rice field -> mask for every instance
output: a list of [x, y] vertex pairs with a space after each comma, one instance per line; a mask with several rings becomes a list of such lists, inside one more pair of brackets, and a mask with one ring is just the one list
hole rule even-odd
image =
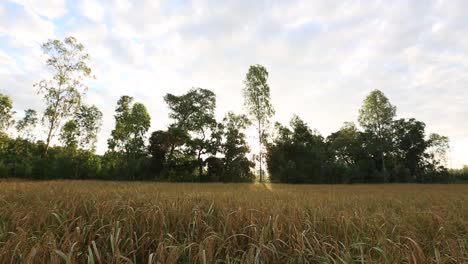
[[72, 181], [2, 181], [0, 185], [0, 263], [252, 263], [468, 263], [468, 185], [287, 185], [265, 184], [214, 184]]

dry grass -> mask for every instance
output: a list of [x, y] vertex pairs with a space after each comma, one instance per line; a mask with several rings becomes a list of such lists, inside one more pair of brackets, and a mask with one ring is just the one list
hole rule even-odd
[[20, 182], [0, 182], [0, 263], [217, 263], [464, 263], [468, 263], [468, 185], [302, 185], [218, 184], [128, 183], [81, 181]]

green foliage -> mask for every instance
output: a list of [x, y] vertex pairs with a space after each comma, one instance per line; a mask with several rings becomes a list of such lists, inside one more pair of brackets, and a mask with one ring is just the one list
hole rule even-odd
[[403, 182], [407, 182], [411, 180], [411, 178], [415, 179], [419, 181], [422, 176], [424, 168], [422, 167], [425, 157], [425, 153], [429, 143], [425, 138], [425, 124], [412, 118], [410, 119], [403, 119], [395, 120], [392, 125], [393, 143], [393, 150], [394, 162], [399, 163], [395, 167], [393, 181]]
[[78, 138], [79, 148], [94, 151], [97, 139], [97, 135], [99, 131], [102, 124], [102, 112], [95, 106], [81, 105], [78, 110], [75, 114], [74, 119], [78, 127]]
[[468, 181], [468, 165], [464, 165], [461, 169], [453, 169], [449, 170], [449, 172], [452, 177], [455, 181], [467, 183]]
[[108, 141], [109, 150], [121, 153], [128, 157], [138, 157], [145, 154], [145, 135], [150, 126], [151, 119], [144, 105], [140, 103], [133, 104], [133, 98], [129, 96], [122, 96], [117, 103], [115, 118], [115, 127], [111, 133], [111, 137]]
[[267, 158], [268, 169], [270, 174], [270, 178], [272, 182], [305, 183], [318, 183], [325, 182], [328, 168], [327, 166], [330, 162], [330, 156], [323, 138], [318, 132], [310, 129], [306, 123], [297, 116], [294, 116], [290, 122], [290, 128], [284, 126], [278, 123], [275, 125], [277, 134], [272, 143], [267, 146], [268, 153]]
[[23, 118], [17, 122], [16, 129], [24, 138], [28, 138], [32, 139], [33, 137], [33, 132], [36, 127], [38, 119], [37, 117], [37, 113], [35, 110], [31, 109], [27, 109]]
[[209, 164], [209, 173], [214, 174], [214, 170], [219, 175], [219, 179], [225, 182], [238, 182], [253, 181], [254, 177], [250, 169], [254, 166], [254, 163], [248, 160], [247, 155], [250, 151], [244, 131], [252, 123], [244, 114], [237, 115], [229, 111], [223, 120], [224, 130], [224, 136], [225, 140], [221, 148], [221, 152], [225, 155], [223, 159], [212, 160]]
[[13, 105], [12, 101], [10, 97], [1, 93], [0, 94], [0, 132], [6, 131], [9, 127], [13, 125], [14, 122], [13, 117], [12, 107]]
[[62, 128], [60, 135], [60, 140], [67, 148], [71, 149], [75, 149], [78, 147], [78, 143], [79, 129], [77, 122], [74, 120], [68, 120]]

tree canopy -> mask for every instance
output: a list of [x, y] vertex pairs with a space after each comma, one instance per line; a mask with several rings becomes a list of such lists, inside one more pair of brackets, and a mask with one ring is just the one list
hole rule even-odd
[[[118, 99], [114, 115], [115, 125], [107, 141], [108, 149], [103, 155], [96, 153], [97, 136], [102, 124], [103, 114], [96, 106], [86, 104], [86, 79], [91, 77], [90, 58], [83, 46], [72, 36], [63, 40], [51, 40], [41, 45], [47, 57], [46, 65], [52, 70], [52, 77], [36, 83], [44, 102], [44, 111], [40, 114], [33, 109], [25, 109], [22, 118], [16, 119], [10, 95], [0, 94], [0, 177], [12, 177], [46, 179], [66, 178], [85, 179], [185, 181], [251, 182], [255, 180], [288, 183], [304, 183], [443, 182], [468, 179], [466, 170], [448, 170], [449, 138], [443, 135], [426, 132], [426, 123], [412, 118], [397, 118], [396, 108], [382, 91], [374, 90], [365, 98], [358, 114], [359, 127], [352, 122], [345, 122], [341, 128], [325, 137], [299, 116], [293, 115], [288, 125], [275, 123], [274, 129], [270, 129], [270, 121], [275, 114], [268, 83], [269, 73], [265, 67], [257, 64], [250, 66], [244, 81], [243, 93], [246, 113], [228, 111], [220, 121], [216, 119], [217, 102], [215, 93], [209, 89], [193, 88], [182, 94], [165, 94], [164, 100], [169, 110], [170, 124], [166, 127], [150, 132], [151, 116], [145, 105], [135, 100], [132, 96], [124, 95]], [[253, 125], [257, 129], [259, 152], [254, 155], [251, 151], [246, 131]], [[59, 137], [58, 142], [52, 142], [57, 132]], [[43, 126], [37, 122], [41, 114]], [[43, 137], [38, 132], [43, 130], [47, 131]]]

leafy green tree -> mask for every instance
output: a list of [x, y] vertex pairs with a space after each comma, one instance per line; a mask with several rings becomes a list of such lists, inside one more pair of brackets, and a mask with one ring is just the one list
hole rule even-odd
[[143, 155], [145, 152], [145, 135], [150, 126], [151, 119], [144, 105], [140, 103], [133, 103], [133, 97], [127, 96], [123, 96], [118, 100], [115, 117], [115, 127], [111, 133], [111, 137], [108, 141], [109, 150], [113, 151], [125, 153], [125, 155], [134, 157]]
[[449, 138], [445, 136], [434, 133], [429, 135], [427, 139], [427, 143], [428, 147], [425, 154], [424, 167], [425, 170], [423, 176], [419, 181], [425, 183], [438, 182], [444, 182], [444, 183], [454, 180], [449, 177], [452, 176], [447, 168], [448, 158], [448, 153], [450, 149]]
[[62, 127], [60, 135], [60, 140], [63, 145], [68, 149], [75, 151], [78, 147], [79, 128], [77, 122], [74, 120], [68, 120]]
[[204, 155], [215, 155], [220, 146], [221, 136], [221, 128], [214, 116], [214, 111], [216, 107], [216, 96], [211, 90], [199, 88], [189, 90], [186, 94], [178, 96], [171, 94], [167, 94], [164, 98], [171, 111], [169, 116], [176, 122], [172, 125], [190, 135], [189, 139], [186, 143], [188, 150], [188, 154], [195, 154], [198, 164], [198, 172], [199, 180], [203, 180]]
[[81, 105], [78, 110], [74, 115], [73, 119], [66, 122], [62, 128], [60, 135], [60, 141], [65, 145], [71, 160], [73, 161], [75, 169], [74, 172], [75, 178], [78, 178], [80, 173], [80, 167], [87, 162], [87, 161], [92, 155], [95, 150], [95, 146], [97, 139], [97, 134], [102, 123], [102, 112], [95, 106], [91, 106]]
[[94, 151], [98, 133], [102, 122], [102, 112], [95, 106], [81, 105], [78, 110], [74, 115], [73, 119], [66, 122], [62, 129], [60, 137], [62, 142], [66, 147], [75, 149], [79, 148], [83, 150]]
[[310, 129], [306, 123], [295, 115], [291, 120], [289, 128], [277, 123], [275, 136], [273, 142], [267, 145], [267, 158], [268, 170], [270, 174], [270, 179], [274, 182], [297, 183], [318, 183], [325, 182], [329, 164], [329, 157], [327, 148], [323, 138], [317, 131]]
[[73, 37], [66, 37], [64, 41], [56, 40], [50, 40], [42, 45], [43, 52], [48, 56], [46, 63], [54, 73], [52, 78], [43, 80], [35, 84], [39, 92], [43, 97], [46, 107], [42, 121], [46, 124], [47, 132], [45, 155], [47, 154], [50, 144], [54, 137], [56, 132], [61, 126], [63, 121], [71, 117], [81, 104], [81, 99], [88, 87], [83, 83], [85, 78], [92, 77], [89, 65], [90, 59], [89, 55], [84, 50], [84, 46]]
[[[172, 124], [166, 131], [161, 130], [155, 131], [150, 135], [148, 151], [151, 157], [151, 170], [154, 176], [160, 179], [175, 180], [188, 175], [177, 175], [175, 179], [167, 178], [176, 173], [177, 170], [180, 174], [179, 167], [189, 166], [190, 155], [187, 156], [186, 143], [189, 142], [190, 138], [186, 131]], [[182, 169], [182, 171], [190, 171], [189, 167]]]
[[329, 144], [337, 163], [347, 166], [353, 166], [357, 164], [360, 158], [362, 158], [361, 152], [363, 151], [363, 146], [362, 137], [360, 132], [357, 128], [355, 124], [351, 122], [345, 122], [339, 131], [333, 133], [327, 137], [327, 141]]
[[454, 178], [454, 180], [459, 182], [468, 183], [468, 165], [464, 165], [462, 168], [458, 169], [450, 169], [449, 172]]
[[12, 101], [10, 97], [1, 93], [0, 94], [0, 132], [6, 131], [8, 128], [14, 124], [13, 116], [14, 112], [12, 110], [12, 105], [13, 107]]
[[[395, 165], [398, 170], [396, 174], [399, 176], [398, 182], [407, 182], [413, 179], [420, 179], [423, 172], [423, 162], [428, 143], [425, 139], [425, 124], [412, 118], [409, 119], [399, 119], [394, 121], [392, 125], [393, 144], [393, 150], [396, 164]], [[410, 177], [408, 179], [406, 173], [401, 169], [407, 169]]]
[[[251, 167], [255, 164], [248, 160], [247, 155], [250, 151], [244, 131], [247, 127], [251, 125], [251, 122], [245, 114], [237, 115], [232, 112], [228, 112], [223, 120], [224, 128], [225, 129], [224, 134], [225, 141], [222, 146], [222, 152], [224, 155], [223, 161], [222, 180], [228, 182], [233, 182], [252, 181]], [[214, 162], [212, 162], [212, 167], [214, 167]]]
[[327, 144], [334, 163], [332, 167], [336, 172], [330, 176], [335, 178], [335, 182], [375, 182], [377, 172], [375, 166], [375, 162], [372, 156], [373, 152], [373, 145], [369, 138], [368, 133], [362, 132], [358, 130], [354, 123], [349, 122], [345, 122], [343, 126], [336, 132], [330, 134], [327, 138]]
[[268, 76], [268, 72], [265, 67], [258, 65], [252, 65], [249, 69], [244, 82], [245, 83], [245, 87], [243, 91], [244, 95], [244, 104], [252, 118], [256, 123], [259, 141], [259, 152], [258, 156], [259, 160], [259, 165], [260, 181], [263, 182], [263, 174], [262, 163], [264, 142], [266, 141], [266, 130], [269, 123], [269, 119], [273, 116], [275, 112], [270, 97], [270, 88], [267, 82]]
[[169, 150], [167, 158], [167, 162], [171, 167], [175, 164], [177, 160], [183, 159], [187, 154], [186, 147], [186, 143], [190, 141], [190, 136], [187, 131], [182, 128], [177, 126], [176, 124], [173, 124], [168, 127], [167, 132], [167, 137], [165, 137], [169, 146]]
[[27, 109], [23, 118], [17, 122], [16, 128], [19, 133], [23, 135], [24, 138], [28, 139], [32, 139], [33, 135], [33, 132], [36, 127], [38, 119], [37, 117], [37, 113], [35, 110], [31, 109]]
[[149, 139], [149, 145], [148, 149], [151, 156], [151, 166], [152, 171], [156, 177], [160, 177], [166, 165], [167, 161], [167, 157], [170, 149], [173, 143], [172, 144], [171, 136], [170, 132], [166, 131], [158, 130], [159, 131], [154, 131], [151, 135]]
[[79, 128], [79, 148], [93, 152], [95, 151], [97, 139], [97, 135], [99, 131], [102, 124], [102, 113], [95, 105], [89, 106], [85, 105], [81, 105], [78, 110], [75, 114], [75, 121]]
[[[150, 126], [151, 119], [144, 105], [140, 103], [133, 103], [133, 97], [127, 96], [122, 96], [117, 103], [115, 118], [115, 127], [111, 133], [111, 138], [108, 139], [108, 145], [110, 154], [108, 155], [118, 167], [125, 165], [127, 173], [134, 179], [136, 175], [144, 165], [144, 160], [142, 159], [146, 156], [147, 150], [145, 146], [145, 136]], [[119, 159], [122, 158], [121, 163], [115, 163], [114, 161]]]
[[430, 134], [427, 140], [428, 148], [428, 157], [433, 164], [437, 164], [438, 166], [442, 166], [446, 167], [448, 162], [448, 153], [450, 149], [450, 142], [448, 137], [435, 133], [431, 133], [433, 134]]
[[386, 173], [385, 156], [391, 145], [391, 128], [393, 120], [396, 114], [396, 107], [392, 105], [384, 93], [378, 90], [373, 90], [365, 99], [362, 107], [359, 112], [359, 124], [375, 139], [377, 150], [379, 153], [384, 177], [384, 181], [386, 181]]

